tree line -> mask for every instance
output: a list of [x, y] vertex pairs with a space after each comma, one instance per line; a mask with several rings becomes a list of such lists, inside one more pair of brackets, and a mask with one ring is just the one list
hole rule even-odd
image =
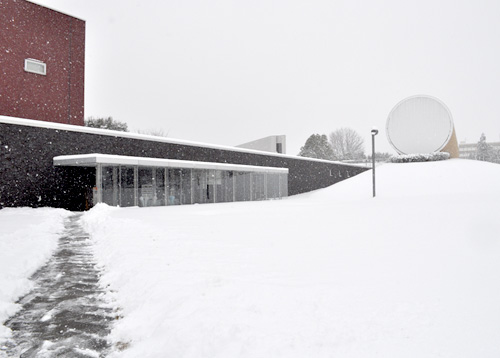
[[338, 161], [345, 160], [362, 160], [366, 158], [365, 154], [364, 139], [353, 129], [344, 127], [331, 132], [328, 137], [324, 134], [313, 134], [307, 139], [305, 145], [300, 149], [299, 156]]
[[[331, 160], [362, 160], [366, 158], [364, 151], [364, 140], [357, 132], [350, 128], [340, 128], [330, 134], [328, 139], [326, 135], [313, 134], [307, 140], [305, 145], [301, 148], [299, 156]], [[116, 120], [110, 117], [88, 117], [85, 121], [85, 126], [95, 128], [128, 132], [128, 127], [126, 123]], [[168, 137], [168, 133], [160, 129], [158, 130], [139, 130], [138, 133], [164, 137]], [[391, 155], [388, 153], [377, 153], [375, 158], [383, 160], [389, 159]]]
[[[114, 119], [110, 116], [111, 117], [90, 117], [84, 120], [84, 125], [88, 127], [95, 128], [128, 132], [128, 125], [124, 122], [119, 121]], [[152, 129], [148, 130], [138, 130], [137, 133], [162, 137], [168, 137], [168, 132], [166, 132], [162, 129]]]
[[[324, 134], [312, 134], [301, 148], [298, 154], [300, 156], [321, 159], [339, 161], [360, 161], [366, 159], [371, 159], [371, 156], [366, 157], [363, 138], [353, 129], [344, 127], [331, 132], [328, 137]], [[482, 133], [476, 147], [476, 150], [470, 154], [468, 159], [473, 159], [497, 163], [500, 163], [500, 149], [496, 149], [486, 142], [486, 136]], [[90, 117], [85, 120], [85, 126], [95, 128], [121, 131], [128, 132], [128, 127], [126, 123], [118, 121], [110, 117]], [[139, 130], [138, 133], [164, 137], [168, 137], [168, 133], [160, 129], [158, 130]], [[388, 153], [375, 152], [375, 156], [377, 160], [389, 160], [392, 155]]]

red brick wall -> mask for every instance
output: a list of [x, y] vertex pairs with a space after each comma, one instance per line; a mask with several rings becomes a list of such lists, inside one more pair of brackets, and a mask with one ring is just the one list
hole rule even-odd
[[[85, 21], [75, 18], [24, 0], [0, 0], [0, 115], [78, 125], [84, 125], [84, 72], [85, 50]], [[46, 76], [23, 71], [26, 57], [46, 62], [47, 70]]]

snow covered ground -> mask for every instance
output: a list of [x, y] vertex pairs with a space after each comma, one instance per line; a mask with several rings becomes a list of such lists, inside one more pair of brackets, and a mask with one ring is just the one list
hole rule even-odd
[[21, 307], [13, 303], [32, 288], [32, 282], [27, 279], [49, 259], [57, 245], [59, 234], [64, 230], [63, 219], [72, 213], [62, 210], [45, 208], [41, 209], [21, 208], [12, 209], [8, 208], [0, 210], [0, 343], [10, 336], [10, 330], [1, 324]]
[[106, 270], [102, 280], [114, 291], [118, 305], [123, 309], [123, 319], [116, 322], [112, 338], [123, 350], [113, 353], [114, 357], [460, 357], [500, 357], [500, 165], [462, 160], [449, 160], [445, 162], [389, 164], [377, 168], [377, 198], [371, 198], [371, 171], [326, 189], [277, 201], [154, 208], [116, 208], [100, 205], [84, 215], [84, 224], [94, 240], [96, 256]]
[[[83, 221], [92, 238], [96, 257], [105, 272], [102, 279], [109, 287], [123, 318], [116, 321], [111, 337], [117, 347], [112, 357], [450, 357], [500, 357], [500, 165], [466, 160], [449, 160], [441, 162], [388, 164], [377, 168], [377, 198], [371, 198], [371, 171], [322, 190], [277, 201], [148, 208], [114, 208], [101, 204], [84, 215]], [[70, 214], [60, 209], [0, 209], [0, 324], [19, 307], [11, 303], [30, 289], [29, 276], [44, 263], [56, 246], [58, 234], [63, 230], [63, 218]], [[0, 325], [0, 339], [9, 335], [8, 329]]]

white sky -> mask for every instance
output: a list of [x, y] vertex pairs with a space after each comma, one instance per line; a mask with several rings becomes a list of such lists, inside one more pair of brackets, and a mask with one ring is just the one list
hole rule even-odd
[[452, 111], [459, 141], [477, 142], [481, 133], [485, 133], [488, 141], [500, 141], [500, 118], [498, 102], [500, 91], [500, 4], [499, 0], [453, 1], [424, 0], [412, 1], [391, 0], [381, 1], [331, 0], [254, 0], [250, 1], [210, 0], [124, 1], [112, 0], [100, 1], [37, 0], [36, 2], [86, 20], [86, 61], [85, 116], [109, 116], [127, 123], [131, 130], [163, 129], [170, 137], [226, 145], [236, 145], [270, 135], [287, 135], [287, 154], [296, 154], [312, 133], [327, 134], [340, 127], [352, 127], [365, 138], [366, 151], [371, 150], [370, 129], [376, 125], [382, 132], [377, 138], [377, 150], [393, 152], [385, 136], [385, 123], [390, 110], [403, 98], [417, 94], [426, 94], [440, 98]]

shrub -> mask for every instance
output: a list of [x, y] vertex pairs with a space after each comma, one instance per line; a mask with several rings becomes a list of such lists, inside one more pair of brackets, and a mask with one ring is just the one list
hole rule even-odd
[[446, 160], [450, 158], [450, 153], [446, 152], [436, 152], [434, 153], [417, 154], [401, 155], [392, 157], [391, 160], [392, 163], [401, 163], [420, 162], [437, 161]]

